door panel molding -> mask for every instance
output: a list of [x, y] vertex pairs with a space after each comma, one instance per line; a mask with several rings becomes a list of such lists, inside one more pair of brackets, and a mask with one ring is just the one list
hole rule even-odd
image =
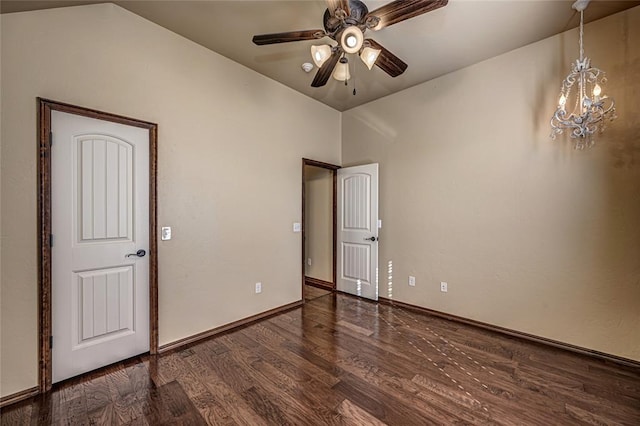
[[336, 288], [341, 291], [374, 300], [378, 298], [379, 271], [378, 266], [378, 237], [379, 169], [377, 163], [341, 168], [337, 173], [338, 186], [337, 190], [338, 232], [338, 255]]
[[147, 129], [149, 133], [149, 314], [149, 345], [151, 354], [158, 353], [158, 282], [157, 247], [157, 124], [42, 98], [37, 98], [38, 108], [38, 227], [38, 298], [39, 302], [38, 322], [39, 348], [38, 387], [39, 392], [46, 392], [52, 388], [52, 354], [51, 347], [52, 325], [52, 292], [51, 233], [52, 229], [51, 214], [51, 122], [51, 111], [57, 111]]

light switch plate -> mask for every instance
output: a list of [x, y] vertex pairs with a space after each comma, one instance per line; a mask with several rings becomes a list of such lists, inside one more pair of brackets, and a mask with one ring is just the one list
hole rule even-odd
[[380, 219], [378, 219], [377, 227], [380, 229], [382, 228], [382, 220]]
[[162, 227], [161, 230], [161, 240], [165, 241], [166, 240], [171, 240], [172, 236], [172, 234], [171, 227]]
[[295, 222], [293, 224], [293, 232], [301, 232], [301, 223]]

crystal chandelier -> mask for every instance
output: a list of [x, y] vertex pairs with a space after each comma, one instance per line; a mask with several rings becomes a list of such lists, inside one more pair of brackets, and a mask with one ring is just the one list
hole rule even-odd
[[[570, 137], [576, 140], [574, 146], [577, 149], [583, 149], [594, 145], [593, 134], [604, 130], [606, 120], [612, 121], [616, 118], [614, 100], [603, 94], [603, 87], [607, 80], [604, 72], [597, 68], [591, 66], [590, 59], [584, 56], [583, 39], [583, 14], [590, 0], [577, 0], [571, 7], [580, 12], [580, 30], [579, 35], [580, 57], [572, 65], [571, 73], [563, 80], [557, 109], [551, 120], [552, 133], [550, 138], [554, 139], [566, 129], [571, 131]], [[567, 112], [568, 107], [572, 110]]]

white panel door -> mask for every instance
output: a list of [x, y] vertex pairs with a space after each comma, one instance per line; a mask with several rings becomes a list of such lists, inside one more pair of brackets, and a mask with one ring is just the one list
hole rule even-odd
[[149, 256], [126, 256], [149, 248], [149, 130], [52, 110], [53, 143], [51, 148], [52, 210], [52, 335], [52, 377], [53, 383], [149, 351]]
[[378, 163], [361, 166], [351, 167], [338, 169], [337, 178], [337, 227], [338, 239], [337, 268], [337, 290], [374, 300], [378, 299]]

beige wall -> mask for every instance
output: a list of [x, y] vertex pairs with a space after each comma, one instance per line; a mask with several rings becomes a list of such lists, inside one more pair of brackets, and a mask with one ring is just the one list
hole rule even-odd
[[333, 282], [333, 171], [313, 166], [305, 166], [305, 250], [306, 258], [311, 260], [311, 266], [307, 261], [305, 272], [306, 276], [329, 282]]
[[[549, 138], [549, 123], [562, 81], [577, 53], [577, 34], [575, 30], [539, 42], [343, 113], [343, 165], [380, 162], [380, 213], [385, 226], [380, 230], [380, 265], [392, 264], [393, 278], [379, 287], [393, 286], [393, 299], [640, 361], [640, 48], [640, 7], [628, 11], [585, 26], [585, 47], [594, 64], [609, 73], [609, 91], [617, 101], [619, 117], [590, 151], [574, 151], [565, 140], [553, 142]], [[406, 285], [409, 274], [417, 277], [416, 288]], [[449, 293], [439, 292], [440, 281], [448, 281]]]
[[[300, 161], [305, 157], [333, 163], [340, 163], [340, 113], [116, 6], [104, 5], [2, 15], [2, 116], [1, 120], [2, 156], [2, 266], [1, 395], [6, 395], [37, 385], [37, 340], [36, 153], [36, 96], [44, 97], [159, 123], [159, 225], [173, 226], [173, 240], [159, 242], [159, 295], [160, 343], [163, 344], [301, 299], [301, 235], [292, 232], [292, 222], [301, 220]], [[263, 293], [254, 295], [254, 283], [263, 282]]]
[[[342, 132], [339, 113], [111, 4], [1, 15], [1, 182], [0, 395], [7, 395], [36, 385], [37, 282], [36, 213], [36, 95], [159, 123], [159, 225], [173, 226], [174, 240], [160, 243], [160, 341], [165, 343], [300, 299], [300, 237], [291, 232], [291, 222], [300, 220], [300, 157], [340, 164], [340, 136], [345, 165], [379, 161], [381, 174], [381, 268], [393, 263], [392, 287], [395, 299], [633, 359], [640, 360], [640, 226], [640, 126], [640, 8], [586, 26], [586, 47], [590, 58], [610, 75], [609, 90], [616, 98], [620, 115], [593, 150], [575, 153], [566, 143], [548, 140], [548, 124], [560, 84], [576, 54], [576, 31], [559, 35], [342, 114]], [[409, 274], [417, 276], [417, 287], [409, 288], [405, 282]], [[264, 283], [262, 295], [252, 293], [256, 280]], [[449, 281], [449, 293], [439, 293], [439, 281]]]

